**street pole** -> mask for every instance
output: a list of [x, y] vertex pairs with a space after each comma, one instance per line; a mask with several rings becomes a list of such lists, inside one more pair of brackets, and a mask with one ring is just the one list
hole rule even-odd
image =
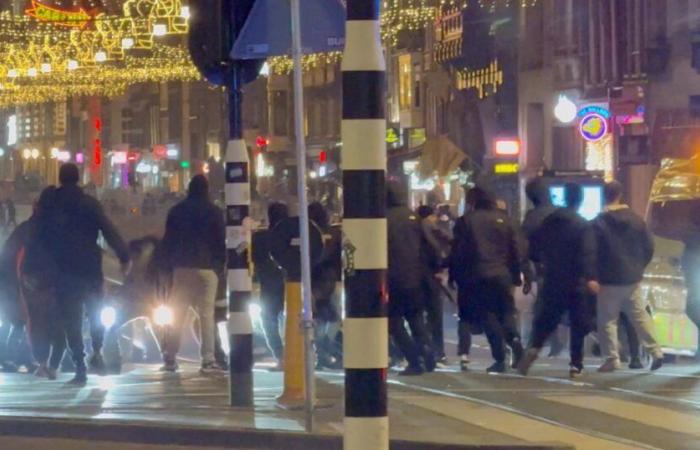
[[294, 118], [296, 149], [297, 177], [297, 190], [299, 201], [299, 220], [301, 248], [301, 272], [303, 311], [302, 327], [304, 332], [305, 390], [305, 427], [307, 432], [313, 432], [313, 419], [315, 403], [315, 389], [314, 374], [315, 364], [314, 341], [314, 326], [311, 299], [311, 274], [309, 232], [308, 203], [306, 188], [306, 149], [304, 127], [304, 100], [301, 59], [302, 53], [300, 8], [300, 0], [291, 0], [291, 19], [293, 70], [294, 100]]
[[347, 0], [346, 40], [342, 68], [343, 101], [342, 148], [344, 211], [343, 227], [347, 249], [354, 249], [354, 253], [346, 259], [352, 262], [352, 267], [346, 267], [345, 282], [346, 305], [343, 331], [345, 378], [344, 450], [389, 450], [389, 427], [387, 399], [388, 337], [386, 275], [388, 263], [385, 184], [386, 180], [385, 61], [380, 39], [379, 0]]
[[250, 197], [250, 173], [248, 152], [243, 136], [241, 116], [242, 97], [241, 88], [242, 83], [240, 68], [234, 63], [230, 69], [229, 102], [229, 138], [226, 149], [225, 178], [227, 269], [228, 302], [229, 364], [229, 397], [231, 406], [248, 407], [253, 406], [253, 333], [251, 320], [248, 310], [252, 289], [252, 276], [249, 263], [249, 256], [251, 240]]

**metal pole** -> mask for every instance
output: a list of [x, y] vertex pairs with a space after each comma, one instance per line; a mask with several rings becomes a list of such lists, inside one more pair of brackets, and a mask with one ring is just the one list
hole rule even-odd
[[225, 178], [227, 267], [227, 284], [229, 292], [228, 310], [229, 314], [228, 325], [230, 356], [229, 354], [229, 396], [231, 406], [248, 407], [253, 406], [253, 333], [251, 319], [248, 311], [252, 288], [252, 277], [249, 264], [249, 256], [251, 240], [250, 195], [249, 159], [246, 145], [243, 139], [241, 116], [241, 70], [234, 64], [231, 68], [231, 83], [229, 87], [229, 139], [226, 150]]
[[315, 397], [314, 371], [315, 367], [314, 340], [314, 326], [311, 301], [311, 278], [309, 234], [308, 202], [306, 188], [306, 151], [304, 127], [304, 107], [302, 69], [301, 63], [302, 53], [300, 10], [300, 0], [291, 0], [291, 18], [294, 96], [294, 118], [296, 149], [297, 175], [297, 189], [299, 201], [299, 223], [300, 229], [303, 314], [302, 324], [304, 332], [305, 364], [305, 406], [306, 418], [305, 423], [307, 432], [311, 432], [313, 428], [313, 420]]
[[342, 66], [343, 103], [342, 142], [343, 186], [345, 251], [354, 253], [347, 256], [348, 265], [345, 276], [345, 319], [343, 328], [345, 391], [344, 450], [389, 450], [389, 426], [387, 398], [388, 335], [386, 280], [388, 261], [385, 182], [386, 177], [385, 62], [380, 39], [379, 0], [347, 0], [346, 43]]

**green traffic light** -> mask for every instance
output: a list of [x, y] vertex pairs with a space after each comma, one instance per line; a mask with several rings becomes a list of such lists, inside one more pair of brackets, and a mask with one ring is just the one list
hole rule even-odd
[[182, 169], [183, 168], [189, 168], [190, 166], [190, 162], [186, 160], [185, 160], [180, 163]]

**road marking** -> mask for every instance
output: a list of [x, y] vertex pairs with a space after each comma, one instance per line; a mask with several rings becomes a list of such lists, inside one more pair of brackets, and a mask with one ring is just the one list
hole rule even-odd
[[[468, 396], [393, 380], [388, 383], [438, 396], [447, 397], [449, 401], [442, 400], [437, 403], [433, 397], [418, 401], [421, 407], [470, 423], [524, 440], [532, 442], [542, 442], [542, 436], [552, 437], [551, 440], [573, 445], [579, 450], [598, 450], [604, 448], [610, 450], [629, 450], [636, 449], [661, 450], [644, 443], [590, 430], [578, 429], [569, 425], [544, 417], [539, 416], [511, 407]], [[475, 421], [476, 416], [479, 420]]]
[[[668, 397], [642, 392], [620, 388], [614, 387], [608, 388], [613, 391], [631, 395], [652, 400], [674, 403], [678, 403], [692, 406], [696, 408], [700, 408], [700, 402], [691, 400], [684, 399], [673, 397]], [[690, 390], [655, 390], [662, 392], [694, 392], [696, 391]]]
[[696, 414], [684, 413], [646, 404], [597, 395], [543, 395], [538, 398], [553, 402], [600, 412], [656, 428], [660, 428], [679, 433], [700, 436], [700, 417]]

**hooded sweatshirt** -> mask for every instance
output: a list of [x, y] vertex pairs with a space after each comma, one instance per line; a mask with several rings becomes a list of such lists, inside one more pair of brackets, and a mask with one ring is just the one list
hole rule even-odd
[[641, 281], [646, 267], [652, 259], [654, 250], [653, 240], [645, 222], [626, 205], [617, 205], [609, 208], [594, 221], [594, 229], [596, 240], [596, 248], [598, 280], [601, 284], [611, 285], [631, 285]]

